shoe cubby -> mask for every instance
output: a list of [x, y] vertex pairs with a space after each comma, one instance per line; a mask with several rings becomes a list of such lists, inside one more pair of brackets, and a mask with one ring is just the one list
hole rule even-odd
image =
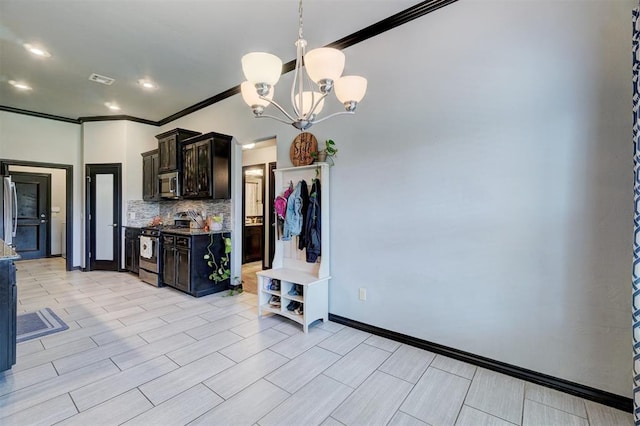
[[[310, 274], [294, 270], [277, 269], [258, 272], [258, 313], [261, 317], [266, 313], [271, 313], [281, 315], [302, 325], [304, 333], [308, 332], [308, 326], [313, 322], [319, 319], [328, 322], [328, 279], [320, 279]], [[302, 313], [298, 313], [294, 310], [289, 310], [288, 305], [293, 302], [302, 307]], [[280, 306], [273, 306], [270, 302], [273, 297], [280, 297]], [[280, 281], [280, 290], [275, 290], [270, 287], [274, 280]], [[296, 285], [301, 291], [301, 295], [290, 294]]]

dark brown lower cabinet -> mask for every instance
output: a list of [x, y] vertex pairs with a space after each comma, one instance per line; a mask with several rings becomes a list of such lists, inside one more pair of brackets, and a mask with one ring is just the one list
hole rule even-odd
[[125, 227], [125, 269], [135, 274], [139, 274], [140, 241], [140, 228], [130, 227]]
[[190, 245], [192, 237], [176, 237], [176, 288], [186, 292], [191, 292], [191, 281], [190, 270], [192, 266]]
[[[162, 237], [162, 254], [161, 273], [163, 284], [172, 287], [198, 297], [226, 290], [229, 286], [230, 279], [217, 283], [208, 279], [211, 271], [204, 256], [212, 238], [209, 234], [189, 235], [172, 234], [163, 232]], [[229, 237], [229, 233], [215, 233], [213, 237], [212, 251], [218, 260], [224, 254], [224, 237]]]
[[0, 261], [0, 371], [8, 370], [16, 363], [16, 326], [17, 304], [16, 269], [14, 262], [10, 260]]
[[162, 240], [162, 254], [161, 271], [163, 284], [173, 287], [176, 287], [176, 259], [175, 236], [171, 235], [162, 235], [161, 242]]
[[243, 228], [244, 233], [243, 240], [243, 263], [258, 261], [262, 260], [263, 254], [263, 225], [245, 225]]

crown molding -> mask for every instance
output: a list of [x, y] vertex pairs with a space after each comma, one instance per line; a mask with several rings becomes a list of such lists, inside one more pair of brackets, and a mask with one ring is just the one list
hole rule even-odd
[[64, 122], [76, 124], [80, 124], [80, 120], [76, 119], [49, 114], [33, 111], [16, 108], [8, 106], [0, 105], [0, 111], [12, 112], [13, 113], [31, 116]]
[[110, 115], [108, 116], [95, 116], [79, 117], [78, 120], [81, 123], [89, 122], [108, 121], [129, 121], [156, 126], [159, 126], [158, 122], [142, 118], [126, 115]]

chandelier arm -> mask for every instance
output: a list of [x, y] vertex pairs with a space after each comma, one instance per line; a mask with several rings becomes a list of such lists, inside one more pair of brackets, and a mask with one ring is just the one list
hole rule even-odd
[[[294, 76], [292, 85], [291, 90], [291, 102], [293, 106], [294, 112], [297, 117], [301, 117], [301, 112], [302, 107], [299, 109], [295, 101], [295, 90], [298, 83], [302, 86], [302, 77], [301, 73], [303, 52], [303, 44], [306, 42], [300, 37], [296, 43], [296, 60]], [[302, 89], [299, 90], [300, 94], [299, 99], [300, 103], [302, 103]]]
[[[314, 112], [320, 103], [328, 94], [329, 93], [324, 93], [313, 105], [311, 109], [307, 115], [308, 116], [310, 117]], [[314, 100], [314, 98], [315, 94], [312, 90], [312, 103]], [[314, 120], [314, 122], [318, 122], [316, 121]]]
[[[259, 96], [259, 98], [268, 102], [275, 107], [282, 113], [290, 120], [293, 122], [297, 121], [297, 119], [291, 116], [286, 110], [273, 100], [265, 98], [266, 97]], [[291, 123], [286, 123], [289, 124]]]
[[319, 123], [333, 117], [341, 115], [354, 115], [355, 113], [355, 111], [345, 111], [341, 112], [337, 112], [317, 120], [315, 120], [311, 123], [314, 124]]
[[[280, 122], [288, 125], [292, 125], [292, 122], [281, 119], [281, 118], [269, 115], [263, 115], [265, 114], [261, 115], [255, 116], [255, 118], [268, 118], [273, 119]], [[295, 121], [294, 119], [293, 121]]]

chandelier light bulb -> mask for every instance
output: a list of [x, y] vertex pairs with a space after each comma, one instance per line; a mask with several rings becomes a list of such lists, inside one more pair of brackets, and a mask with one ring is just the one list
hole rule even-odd
[[323, 80], [337, 80], [342, 74], [345, 64], [345, 54], [339, 50], [332, 48], [318, 48], [307, 52], [304, 58], [305, 68], [310, 79], [315, 83], [319, 83]]
[[339, 101], [346, 105], [347, 104], [353, 102], [357, 103], [361, 101], [365, 95], [367, 88], [367, 81], [364, 77], [358, 76], [344, 76], [335, 81], [335, 94]]
[[[295, 94], [294, 101], [303, 116], [307, 116], [310, 112], [314, 115], [318, 114], [322, 111], [324, 104], [324, 99], [320, 100], [323, 96], [320, 92], [305, 91], [302, 95], [302, 106], [300, 103], [300, 94]], [[319, 99], [320, 101], [315, 109], [312, 112], [311, 110], [313, 106]]]
[[277, 56], [263, 52], [252, 52], [243, 56], [241, 61], [244, 74], [247, 80], [254, 85], [260, 83], [267, 84], [271, 86], [275, 85], [278, 81], [282, 72], [282, 61]]
[[[246, 81], [241, 84], [241, 91], [242, 97], [245, 103], [250, 107], [259, 106], [265, 107], [269, 105], [268, 101], [260, 98], [254, 85], [250, 81]], [[269, 99], [273, 99], [274, 89], [272, 86], [268, 94], [263, 97]]]

